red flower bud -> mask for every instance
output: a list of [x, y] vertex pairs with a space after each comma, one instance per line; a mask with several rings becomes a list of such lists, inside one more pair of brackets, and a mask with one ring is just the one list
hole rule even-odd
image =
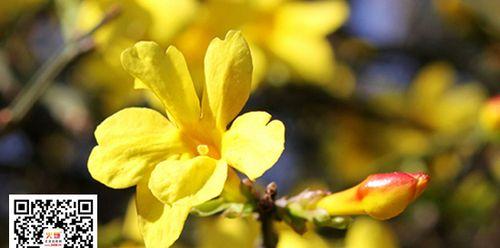
[[377, 174], [369, 176], [362, 182], [356, 186], [346, 190], [326, 196], [318, 202], [317, 207], [322, 208], [328, 211], [330, 215], [347, 215], [366, 214], [378, 219], [388, 219], [396, 216], [402, 212], [405, 208], [423, 192], [429, 180], [429, 175], [422, 173], [414, 173], [392, 172], [394, 173]]

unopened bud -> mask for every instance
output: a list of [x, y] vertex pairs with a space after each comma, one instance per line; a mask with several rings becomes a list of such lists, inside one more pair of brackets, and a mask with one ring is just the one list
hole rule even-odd
[[395, 173], [378, 174], [372, 175], [356, 186], [346, 190], [326, 196], [318, 202], [317, 207], [327, 210], [330, 215], [351, 215], [366, 214], [377, 219], [388, 219], [398, 215], [414, 200], [423, 192], [429, 180], [429, 175], [422, 173], [413, 173], [393, 172]]

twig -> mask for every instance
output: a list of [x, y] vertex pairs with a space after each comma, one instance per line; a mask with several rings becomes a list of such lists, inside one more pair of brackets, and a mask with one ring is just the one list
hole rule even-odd
[[273, 217], [275, 210], [275, 200], [277, 192], [277, 185], [273, 182], [267, 185], [264, 195], [259, 199], [258, 205], [259, 219], [261, 223], [262, 245], [263, 248], [276, 248], [278, 241], [278, 237], [276, 232], [273, 227]]
[[68, 41], [65, 45], [40, 67], [8, 107], [0, 110], [0, 132], [4, 132], [6, 128], [21, 121], [26, 115], [36, 102], [44, 93], [53, 81], [54, 78], [72, 61], [79, 55], [93, 49], [95, 45], [93, 41], [92, 34], [100, 28], [118, 16], [122, 10], [117, 6], [113, 6], [104, 16], [100, 22], [89, 31]]

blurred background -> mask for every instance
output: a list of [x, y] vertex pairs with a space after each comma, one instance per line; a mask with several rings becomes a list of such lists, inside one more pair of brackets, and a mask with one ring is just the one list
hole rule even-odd
[[[122, 50], [140, 40], [154, 40], [165, 48], [173, 44], [184, 53], [194, 79], [201, 80], [204, 51], [213, 37], [222, 37], [228, 29], [241, 29], [249, 42], [254, 62], [253, 93], [243, 112], [251, 110], [266, 110], [286, 124], [286, 149], [276, 165], [258, 181], [262, 184], [276, 181], [280, 195], [296, 193], [306, 188], [325, 188], [336, 191], [355, 185], [371, 173], [395, 171], [426, 171], [433, 178], [426, 192], [399, 217], [383, 223], [367, 218], [356, 218], [349, 230], [321, 229], [301, 237], [285, 227], [280, 227], [280, 247], [497, 247], [500, 242], [500, 147], [498, 132], [480, 120], [480, 113], [489, 99], [500, 92], [500, 1], [492, 0], [328, 0], [316, 1], [214, 0], [210, 1], [110, 0], [5, 0], [0, 5], [0, 245], [8, 246], [8, 195], [16, 193], [86, 193], [99, 194], [99, 247], [141, 247], [136, 227], [132, 198], [134, 189], [112, 190], [92, 179], [86, 168], [87, 157], [95, 143], [93, 130], [104, 118], [127, 106], [158, 106], [145, 92], [133, 89], [133, 80], [121, 67], [119, 57]], [[252, 247], [258, 234], [253, 220], [206, 218], [190, 218], [177, 247]]]

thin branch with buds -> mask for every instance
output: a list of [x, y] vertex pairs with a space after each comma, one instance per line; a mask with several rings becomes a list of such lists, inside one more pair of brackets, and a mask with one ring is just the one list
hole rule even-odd
[[268, 184], [264, 193], [260, 198], [258, 202], [258, 207], [259, 219], [261, 223], [262, 245], [265, 248], [276, 248], [278, 241], [278, 237], [276, 232], [273, 227], [273, 216], [275, 212], [275, 200], [277, 193], [277, 186], [274, 182], [270, 182], [272, 183]]

